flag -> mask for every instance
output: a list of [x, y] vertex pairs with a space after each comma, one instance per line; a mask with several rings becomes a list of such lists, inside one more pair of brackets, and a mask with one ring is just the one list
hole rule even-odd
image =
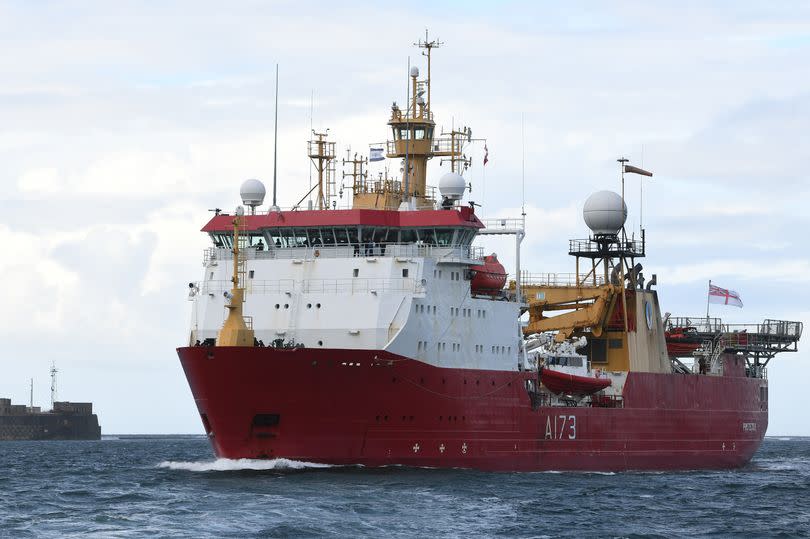
[[384, 152], [383, 148], [370, 148], [370, 154], [369, 161], [373, 162], [382, 161], [385, 159]]
[[709, 302], [717, 304], [731, 305], [739, 307], [743, 307], [743, 304], [738, 293], [736, 291], [724, 289], [711, 284], [709, 286]]
[[488, 149], [486, 143], [485, 145], [485, 153], [483, 161], [483, 165], [486, 165], [488, 162]]

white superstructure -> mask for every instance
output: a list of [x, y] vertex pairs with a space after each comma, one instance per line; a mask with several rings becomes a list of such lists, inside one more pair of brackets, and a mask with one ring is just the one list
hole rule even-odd
[[[246, 292], [243, 311], [252, 324], [256, 339], [264, 344], [349, 349], [381, 349], [443, 367], [486, 369], [518, 369], [521, 339], [518, 323], [520, 305], [504, 290], [473, 291], [472, 280], [483, 263], [481, 250], [471, 245], [481, 224], [467, 208], [409, 212], [416, 226], [340, 225], [323, 224], [324, 220], [339, 222], [354, 218], [361, 221], [390, 220], [400, 212], [378, 211], [286, 212], [252, 216], [256, 223], [245, 237], [243, 283]], [[226, 229], [209, 231], [215, 246], [204, 253], [204, 280], [192, 284], [190, 298], [193, 303], [191, 344], [216, 338], [226, 316], [227, 291], [231, 288], [232, 260], [231, 239]], [[319, 226], [277, 226], [285, 219], [304, 222], [317, 213]], [[223, 224], [231, 218], [221, 215]], [[427, 226], [437, 217], [436, 226]]]

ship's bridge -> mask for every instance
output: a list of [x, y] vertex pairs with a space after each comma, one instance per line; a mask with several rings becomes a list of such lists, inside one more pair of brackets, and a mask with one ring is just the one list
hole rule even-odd
[[[455, 262], [477, 262], [484, 256], [481, 248], [471, 246], [475, 236], [483, 225], [470, 208], [462, 207], [457, 209], [408, 212], [376, 210], [292, 211], [245, 216], [244, 240], [250, 249], [245, 253], [248, 258], [339, 258], [363, 256], [424, 256]], [[206, 259], [225, 259], [231, 256], [233, 237], [231, 230], [231, 217], [222, 214], [215, 217], [202, 229], [211, 236], [214, 247], [206, 252]]]

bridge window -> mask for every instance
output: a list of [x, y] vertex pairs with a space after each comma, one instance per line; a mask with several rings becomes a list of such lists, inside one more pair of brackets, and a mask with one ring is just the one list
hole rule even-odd
[[335, 228], [334, 230], [336, 242], [339, 245], [344, 245], [349, 242], [349, 238], [345, 228]]
[[436, 244], [440, 246], [447, 246], [452, 245], [453, 241], [454, 229], [436, 229]]
[[419, 140], [423, 140], [425, 137], [425, 131], [424, 127], [418, 127], [414, 128], [414, 139]]
[[413, 229], [402, 229], [400, 232], [400, 241], [405, 244], [409, 243], [413, 243], [417, 240], [416, 231]]

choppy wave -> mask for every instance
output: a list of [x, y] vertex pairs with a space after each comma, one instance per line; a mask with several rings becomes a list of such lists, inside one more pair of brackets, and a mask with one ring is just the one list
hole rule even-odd
[[188, 462], [182, 461], [164, 461], [158, 464], [159, 468], [197, 472], [217, 472], [250, 470], [255, 471], [278, 470], [297, 470], [311, 468], [326, 468], [333, 467], [333, 465], [298, 461], [281, 458], [268, 460], [246, 459], [226, 459], [222, 458], [211, 461]]
[[[588, 536], [766, 537], [807, 535], [810, 526], [805, 494], [810, 487], [810, 438], [766, 439], [750, 465], [740, 470], [709, 470], [686, 472], [567, 472], [503, 473], [396, 466], [365, 468], [356, 465], [336, 466], [290, 460], [215, 460], [208, 439], [177, 436], [153, 437], [119, 435], [117, 439], [94, 444], [0, 442], [0, 537], [76, 538], [83, 537], [266, 537], [270, 536], [429, 537], [492, 536], [570, 537], [575, 529]], [[690, 519], [671, 519], [672, 514], [690, 514]]]

